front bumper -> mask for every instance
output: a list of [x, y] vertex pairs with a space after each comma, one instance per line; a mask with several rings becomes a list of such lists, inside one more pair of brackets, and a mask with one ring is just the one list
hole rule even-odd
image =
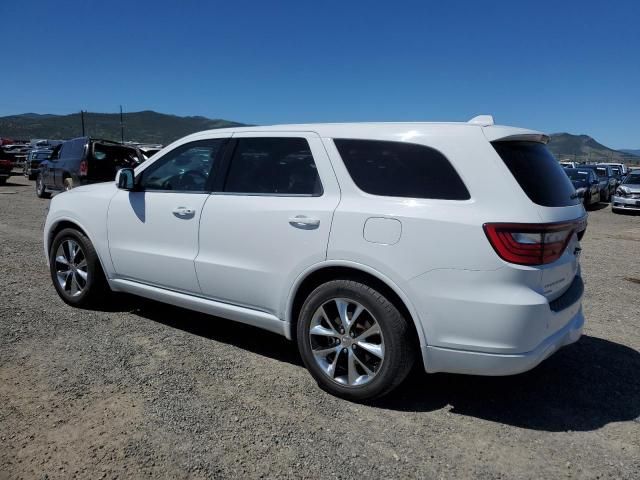
[[612, 199], [611, 205], [613, 209], [637, 210], [640, 211], [640, 198], [633, 198], [617, 196], [613, 196]]

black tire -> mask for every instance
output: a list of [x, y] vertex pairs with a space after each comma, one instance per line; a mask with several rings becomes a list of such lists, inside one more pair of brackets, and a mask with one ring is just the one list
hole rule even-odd
[[[102, 306], [110, 297], [111, 291], [108, 285], [97, 254], [90, 240], [81, 232], [72, 228], [67, 228], [60, 231], [55, 237], [52, 243], [49, 254], [50, 268], [51, 279], [58, 294], [67, 304], [78, 307], [91, 308]], [[56, 256], [59, 248], [65, 240], [71, 240], [75, 242], [80, 246], [83, 256], [86, 261], [86, 282], [81, 292], [77, 295], [72, 295], [64, 289], [59, 280], [57, 269], [60, 265], [56, 260]]]
[[8, 179], [7, 177], [0, 177], [0, 185], [5, 185]]
[[[409, 319], [405, 319], [395, 305], [379, 292], [365, 284], [350, 280], [333, 280], [318, 287], [308, 296], [302, 307], [297, 327], [297, 342], [302, 359], [306, 367], [322, 389], [336, 396], [354, 401], [370, 400], [387, 394], [403, 382], [412, 369], [416, 356], [416, 342], [411, 328], [408, 323]], [[358, 302], [372, 314], [379, 325], [384, 341], [384, 358], [374, 376], [368, 383], [360, 386], [342, 385], [331, 378], [322, 370], [314, 358], [309, 332], [314, 313], [324, 304], [336, 298], [350, 299]]]
[[50, 193], [46, 191], [46, 187], [44, 183], [44, 179], [42, 178], [42, 174], [38, 174], [36, 180], [36, 184], [35, 186], [36, 190], [36, 194], [38, 198], [50, 198], [51, 194]]

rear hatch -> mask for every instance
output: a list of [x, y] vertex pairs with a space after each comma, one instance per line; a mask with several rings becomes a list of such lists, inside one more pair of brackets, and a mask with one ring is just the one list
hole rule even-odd
[[545, 145], [547, 137], [540, 134], [519, 134], [491, 140], [491, 143], [518, 185], [535, 206], [540, 218], [540, 224], [512, 224], [485, 228], [494, 248], [502, 258], [513, 263], [530, 266], [540, 272], [540, 292], [550, 301], [555, 300], [568, 290], [579, 271], [580, 240], [586, 229], [586, 213], [572, 183], [557, 160], [553, 156]]
[[124, 146], [116, 143], [95, 141], [91, 145], [91, 151], [88, 156], [89, 161], [87, 165], [81, 167], [80, 174], [89, 178], [91, 182], [111, 181], [115, 179], [116, 172], [123, 167], [135, 168], [143, 159], [136, 148]]

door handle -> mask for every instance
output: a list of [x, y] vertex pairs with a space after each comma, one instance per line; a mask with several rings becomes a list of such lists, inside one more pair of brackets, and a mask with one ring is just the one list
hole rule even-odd
[[294, 217], [289, 218], [289, 224], [296, 228], [309, 229], [316, 228], [320, 225], [320, 220], [315, 218], [308, 217], [303, 215], [299, 215]]
[[173, 210], [173, 214], [177, 216], [183, 217], [192, 216], [195, 214], [195, 210], [193, 209], [188, 208], [184, 207], [178, 207]]

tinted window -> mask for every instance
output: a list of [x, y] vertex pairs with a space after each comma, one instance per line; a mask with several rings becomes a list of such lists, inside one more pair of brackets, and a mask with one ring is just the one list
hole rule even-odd
[[401, 142], [351, 139], [334, 139], [335, 144], [353, 181], [363, 191], [372, 195], [455, 200], [463, 200], [471, 198], [468, 191], [461, 179], [448, 160], [438, 151], [422, 145]]
[[598, 168], [596, 168], [596, 172], [599, 177], [608, 177], [608, 172], [606, 168], [602, 167]]
[[640, 184], [640, 174], [636, 173], [630, 173], [625, 179], [623, 183], [626, 184]]
[[86, 139], [81, 138], [75, 140], [69, 141], [64, 143], [60, 155], [60, 159], [78, 159], [82, 157], [84, 153], [84, 148], [86, 144]]
[[550, 207], [557, 207], [575, 205], [581, 201], [575, 195], [575, 189], [563, 169], [544, 144], [524, 141], [507, 141], [505, 142], [493, 142], [492, 144], [522, 189], [533, 202], [539, 205]]
[[589, 171], [570, 169], [565, 169], [565, 173], [568, 175], [571, 180], [582, 181], [586, 181], [590, 179]]
[[237, 142], [232, 158], [224, 188], [224, 192], [254, 194], [307, 195], [322, 195], [322, 189], [318, 173], [307, 140], [302, 138], [239, 138]]
[[140, 186], [145, 189], [151, 190], [202, 192], [207, 191], [208, 181], [216, 160], [226, 139], [216, 139], [189, 143], [176, 148], [160, 158], [143, 171]]

